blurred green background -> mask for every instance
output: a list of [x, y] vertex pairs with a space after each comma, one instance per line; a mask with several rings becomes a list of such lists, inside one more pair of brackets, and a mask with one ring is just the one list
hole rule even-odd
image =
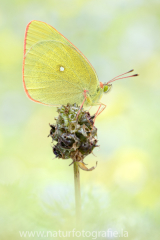
[[[73, 166], [69, 167], [70, 160], [54, 159], [51, 146], [51, 138], [46, 138], [50, 131], [49, 123], [53, 123], [56, 115], [56, 109], [38, 104], [29, 100], [24, 91], [22, 83], [22, 72], [23, 44], [26, 25], [32, 20], [41, 20], [53, 26], [78, 47], [94, 66], [100, 81], [105, 82], [116, 76], [133, 68], [141, 75], [136, 78], [124, 79], [113, 83], [113, 90], [102, 98], [102, 102], [107, 104], [107, 108], [97, 119], [96, 124], [100, 148], [95, 150], [94, 154], [84, 159], [90, 168], [98, 160], [98, 167], [92, 172], [81, 171], [82, 210], [83, 228], [87, 230], [101, 230], [106, 231], [110, 228], [119, 231], [123, 229], [128, 232], [128, 239], [151, 239], [158, 240], [160, 217], [160, 113], [160, 7], [160, 0], [99, 0], [66, 0], [31, 1], [9, 0], [1, 1], [0, 16], [0, 227], [0, 240], [6, 240], [10, 239], [17, 240], [22, 239], [19, 235], [19, 231], [34, 230], [49, 231], [62, 230], [72, 230], [75, 222], [74, 215], [74, 193]], [[34, 239], [46, 239], [45, 237], [39, 238], [35, 236]], [[97, 110], [93, 107], [92, 112]]]

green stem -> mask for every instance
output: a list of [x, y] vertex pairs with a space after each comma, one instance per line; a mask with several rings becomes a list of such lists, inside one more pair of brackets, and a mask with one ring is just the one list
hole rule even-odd
[[74, 163], [74, 177], [75, 193], [75, 203], [76, 215], [76, 219], [77, 227], [80, 227], [81, 223], [81, 200], [80, 185], [80, 174], [79, 167], [76, 161]]

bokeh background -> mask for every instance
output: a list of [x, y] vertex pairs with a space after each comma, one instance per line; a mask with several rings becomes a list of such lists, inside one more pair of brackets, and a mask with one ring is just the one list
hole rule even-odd
[[[11, 239], [16, 240], [22, 239], [18, 231], [35, 230], [45, 231], [70, 230], [75, 226], [74, 211], [74, 193], [73, 166], [69, 167], [70, 160], [54, 159], [51, 146], [51, 139], [46, 137], [49, 133], [49, 123], [53, 123], [56, 115], [56, 109], [38, 104], [29, 100], [24, 92], [22, 81], [23, 42], [26, 25], [32, 20], [41, 20], [53, 26], [79, 48], [89, 60], [96, 70], [100, 81], [105, 82], [116, 76], [133, 68], [141, 75], [135, 78], [125, 79], [114, 82], [112, 91], [101, 99], [108, 107], [97, 119], [96, 123], [100, 148], [95, 150], [93, 155], [86, 158], [85, 162], [91, 167], [98, 161], [98, 167], [93, 172], [81, 172], [82, 209], [83, 229], [105, 231], [109, 228], [113, 231], [128, 230], [128, 239], [151, 239], [158, 240], [160, 220], [160, 101], [160, 0], [154, 0], [102, 0], [98, 1], [94, 0], [50, 0], [46, 1], [36, 0], [10, 0], [1, 2], [0, 13], [0, 227], [0, 239], [5, 240]], [[33, 239], [54, 239], [48, 238], [35, 236]], [[92, 112], [97, 110], [93, 107]]]

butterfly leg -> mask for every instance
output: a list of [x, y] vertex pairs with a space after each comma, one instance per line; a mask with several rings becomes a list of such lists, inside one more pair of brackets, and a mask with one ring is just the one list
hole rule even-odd
[[[106, 107], [106, 105], [102, 103], [100, 103], [96, 105], [99, 105], [99, 107], [96, 113], [95, 114], [94, 122], [95, 124], [96, 117], [101, 114]], [[102, 109], [101, 107], [102, 105]]]
[[[104, 111], [107, 105], [105, 105], [106, 104], [100, 103], [100, 106], [96, 114], [96, 117], [102, 113]], [[102, 105], [102, 109], [100, 110], [100, 109]], [[100, 111], [99, 110], [100, 110]], [[98, 112], [99, 111], [99, 112]]]
[[87, 110], [90, 111], [92, 107], [92, 106]]
[[77, 114], [77, 116], [76, 120], [77, 120], [82, 107], [83, 107], [84, 103], [85, 102], [87, 98], [87, 94], [88, 90], [84, 90], [83, 95], [84, 95], [84, 99]]

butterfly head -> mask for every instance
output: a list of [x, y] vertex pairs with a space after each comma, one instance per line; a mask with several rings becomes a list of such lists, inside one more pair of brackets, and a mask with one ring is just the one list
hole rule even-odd
[[102, 88], [104, 93], [106, 93], [110, 91], [112, 86], [112, 84], [106, 83], [104, 83], [100, 82], [100, 87]]

